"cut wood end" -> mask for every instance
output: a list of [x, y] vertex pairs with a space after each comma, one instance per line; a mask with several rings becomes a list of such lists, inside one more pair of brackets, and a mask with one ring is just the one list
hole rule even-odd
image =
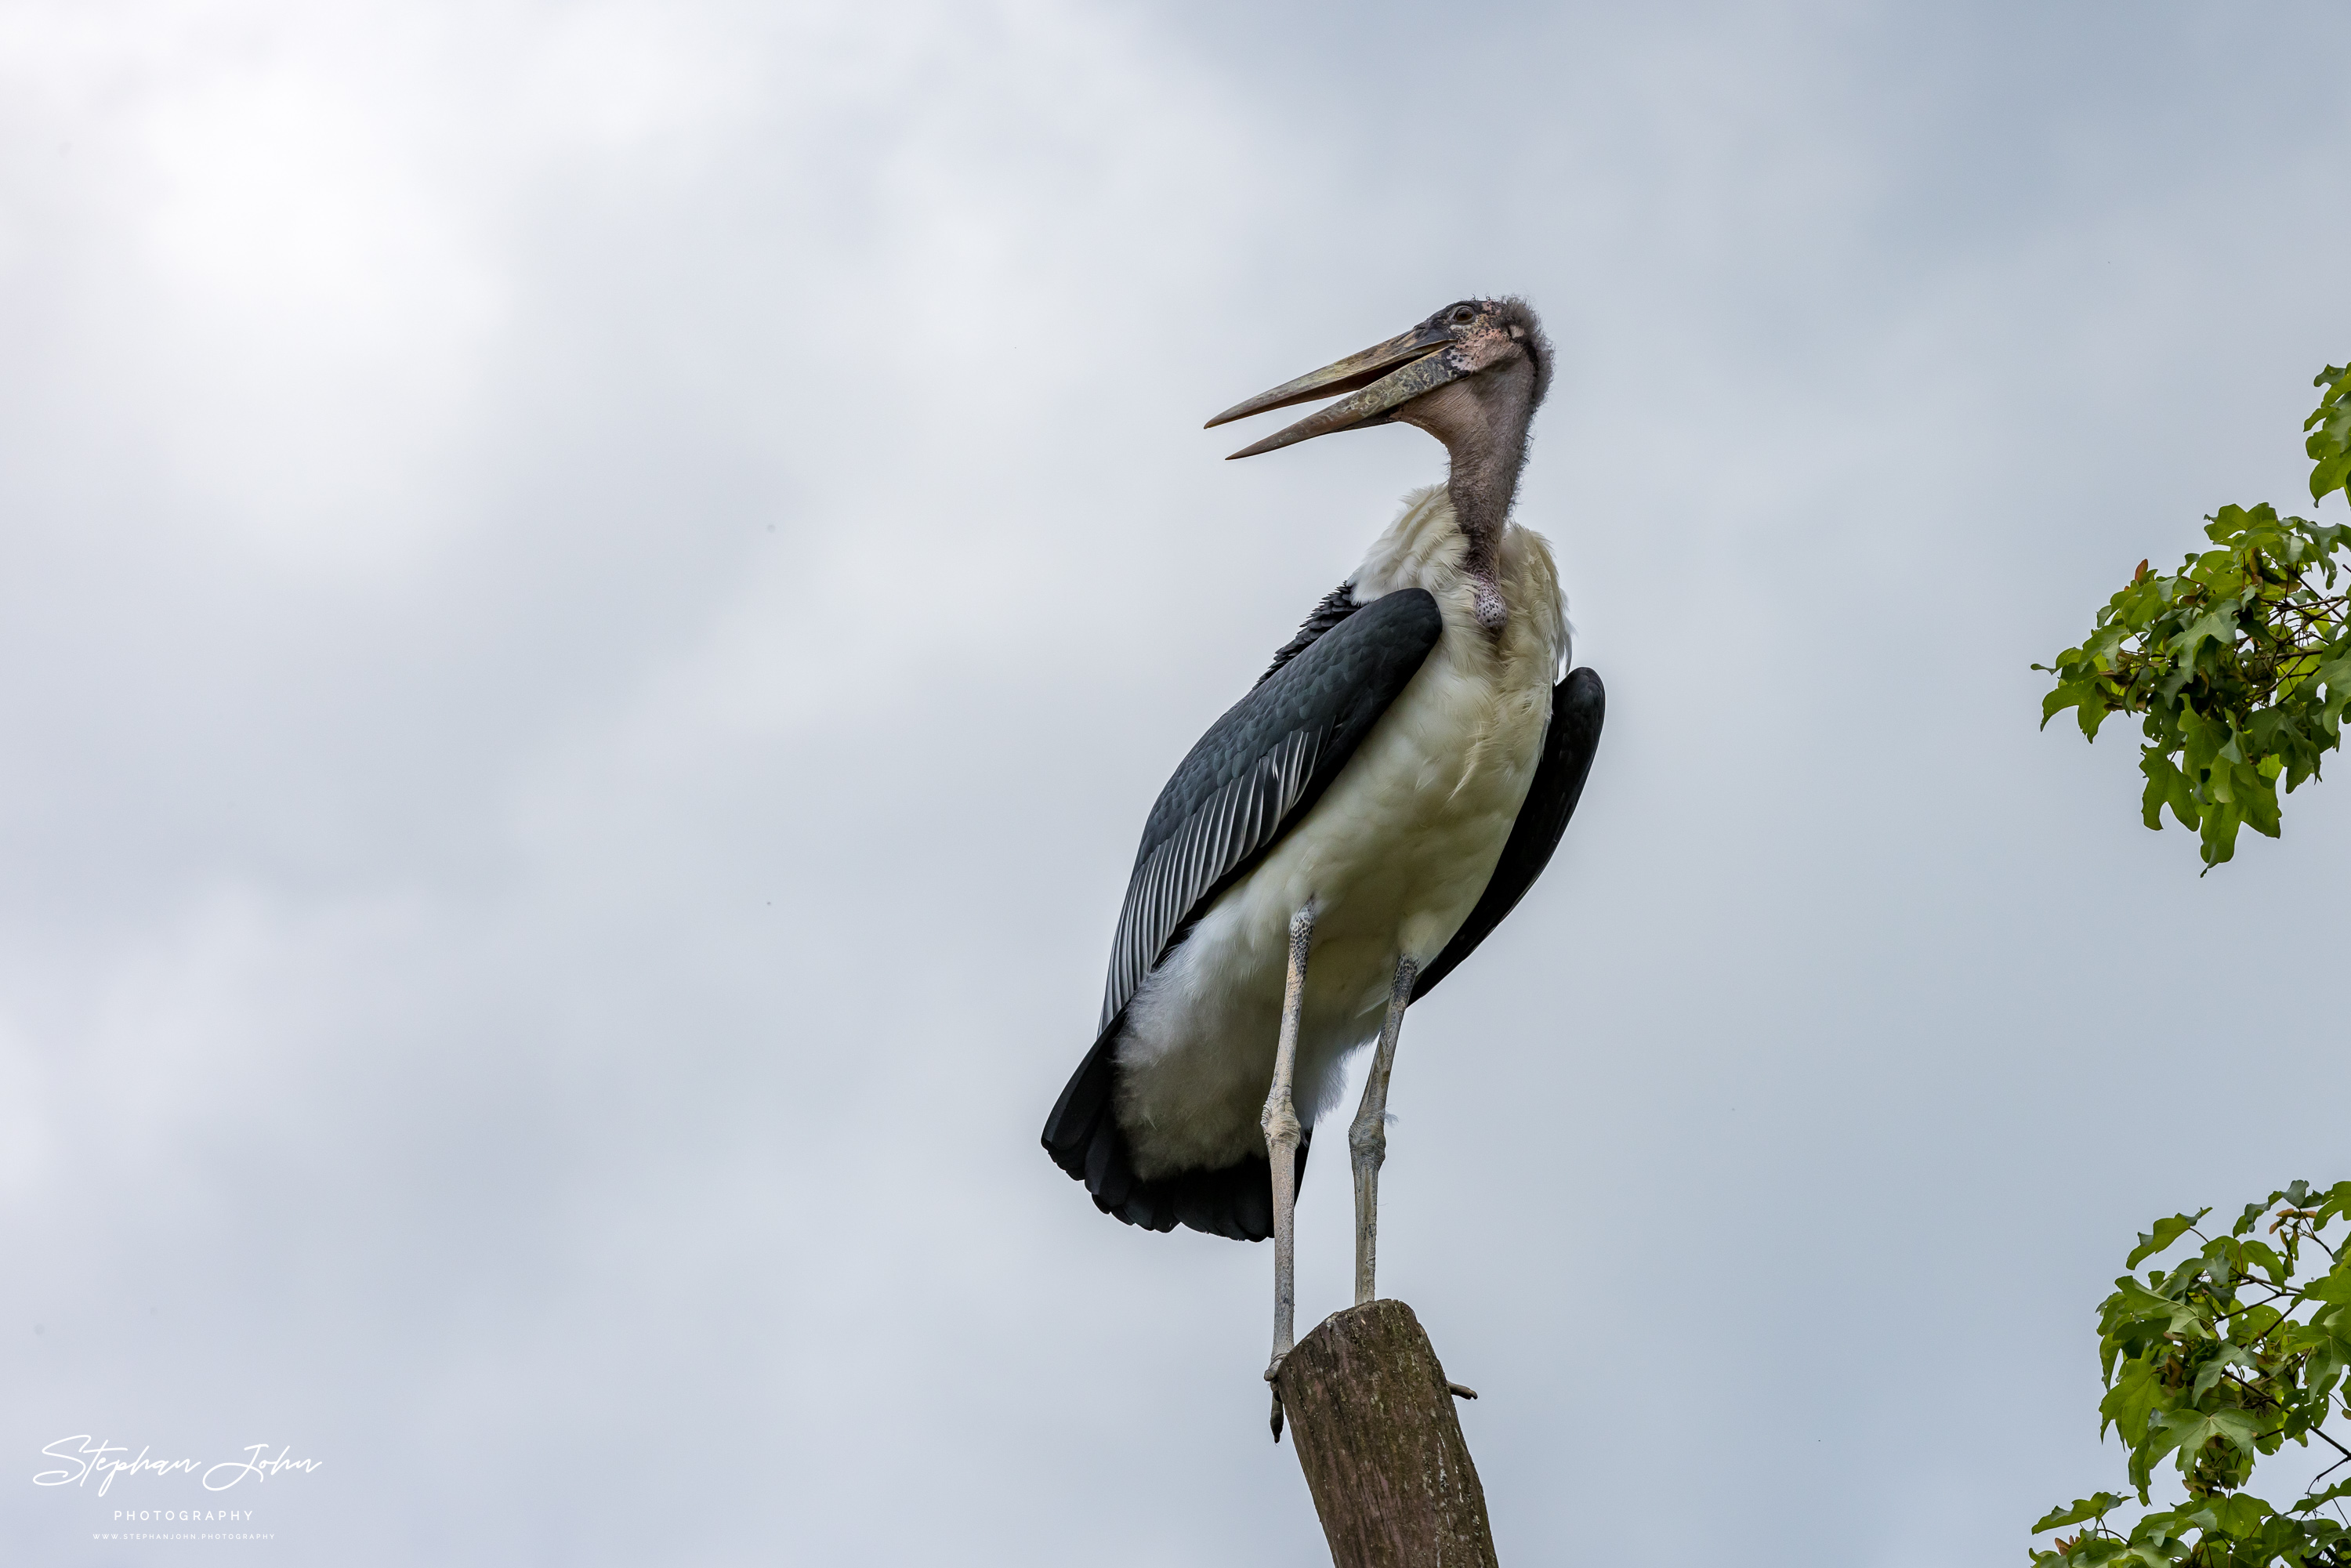
[[1403, 1302], [1382, 1300], [1331, 1315], [1287, 1355], [1276, 1383], [1287, 1415], [1289, 1434], [1330, 1546], [1332, 1568], [1389, 1568], [1442, 1563], [1452, 1568], [1497, 1568], [1483, 1490], [1461, 1431], [1456, 1400], [1475, 1396], [1475, 1390], [1449, 1381], [1416, 1315]]

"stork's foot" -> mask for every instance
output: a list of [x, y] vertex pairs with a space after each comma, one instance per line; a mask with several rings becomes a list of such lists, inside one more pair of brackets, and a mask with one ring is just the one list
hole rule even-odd
[[[1303, 1133], [1293, 1104], [1292, 1084], [1306, 973], [1316, 908], [1311, 900], [1290, 921], [1290, 950], [1274, 1067], [1260, 1123], [1267, 1143], [1270, 1170], [1275, 1269], [1275, 1307], [1271, 1360], [1265, 1375], [1271, 1383], [1295, 1342], [1294, 1214], [1296, 1156]], [[1275, 1387], [1271, 1421], [1275, 1440], [1279, 1442], [1282, 1420], [1279, 1387]]]

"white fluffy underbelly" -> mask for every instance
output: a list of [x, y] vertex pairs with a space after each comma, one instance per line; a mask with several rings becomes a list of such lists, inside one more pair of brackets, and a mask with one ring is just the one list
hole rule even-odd
[[1400, 955], [1426, 966], [1451, 938], [1484, 891], [1531, 783], [1550, 713], [1549, 672], [1462, 671], [1449, 655], [1452, 628], [1306, 819], [1244, 880], [1227, 891], [1134, 994], [1119, 1045], [1118, 1120], [1127, 1134], [1136, 1175], [1148, 1179], [1194, 1166], [1218, 1168], [1264, 1148], [1259, 1121], [1272, 1072], [1292, 915], [1311, 900], [1317, 905], [1295, 1074], [1297, 1113], [1311, 1125], [1338, 1095], [1344, 1056], [1378, 1034]]

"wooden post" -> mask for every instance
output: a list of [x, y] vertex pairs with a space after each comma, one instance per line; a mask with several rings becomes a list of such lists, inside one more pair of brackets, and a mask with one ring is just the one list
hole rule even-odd
[[1276, 1383], [1296, 1448], [1337, 1568], [1497, 1568], [1483, 1494], [1454, 1408], [1455, 1395], [1416, 1317], [1403, 1302], [1382, 1300], [1333, 1314], [1300, 1343], [1282, 1363]]

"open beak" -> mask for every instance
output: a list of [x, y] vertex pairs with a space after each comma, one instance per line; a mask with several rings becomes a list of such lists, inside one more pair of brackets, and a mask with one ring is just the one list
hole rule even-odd
[[1326, 434], [1390, 422], [1399, 405], [1470, 372], [1446, 351], [1456, 340], [1440, 327], [1426, 325], [1242, 402], [1206, 423], [1206, 429], [1268, 411], [1342, 393], [1351, 395], [1230, 455], [1228, 460], [1259, 455]]

